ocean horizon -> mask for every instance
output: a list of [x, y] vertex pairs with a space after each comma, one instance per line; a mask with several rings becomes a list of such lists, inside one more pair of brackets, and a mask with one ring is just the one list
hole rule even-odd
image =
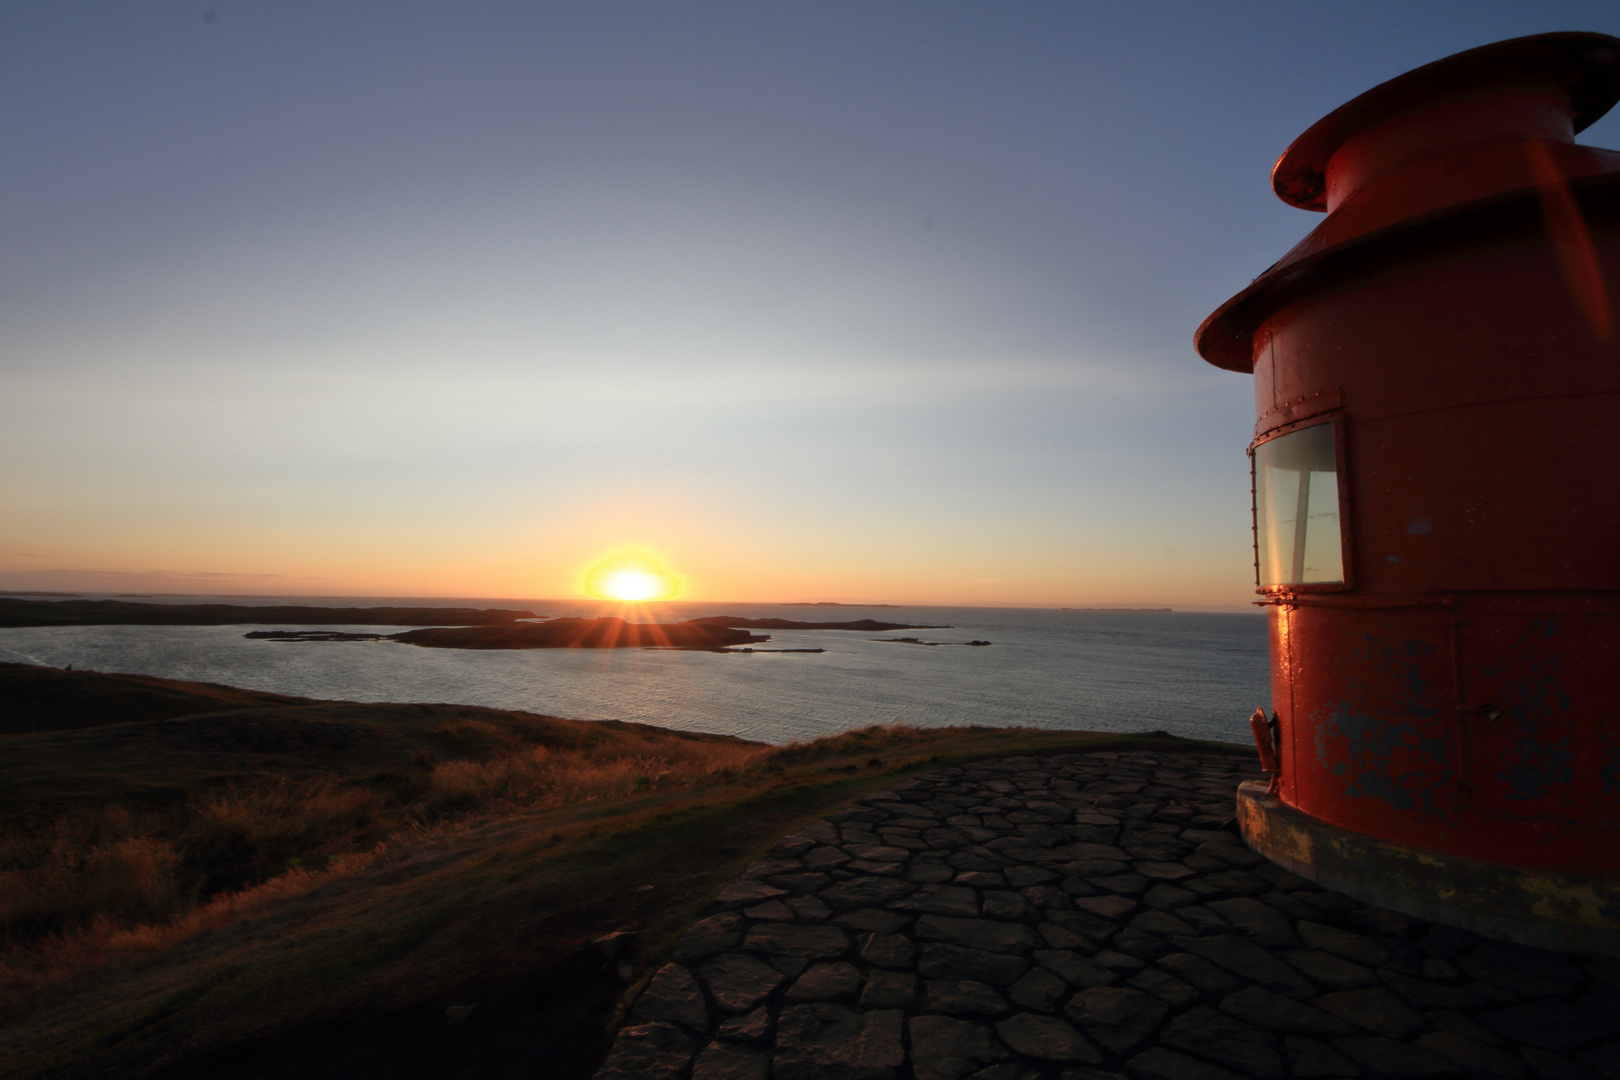
[[[15, 597], [135, 600], [162, 603], [296, 604], [337, 607], [401, 606], [522, 608], [544, 617], [625, 615], [636, 621], [673, 621], [721, 614], [806, 621], [876, 620], [909, 624], [947, 624], [947, 629], [908, 631], [773, 630], [761, 649], [817, 649], [821, 652], [710, 653], [644, 649], [487, 651], [429, 649], [392, 642], [279, 642], [244, 638], [249, 629], [300, 629], [294, 622], [250, 626], [85, 626], [0, 629], [0, 661], [159, 676], [334, 700], [453, 703], [519, 710], [583, 720], [623, 720], [782, 744], [874, 724], [1021, 726], [1051, 730], [1164, 731], [1183, 737], [1247, 742], [1247, 715], [1270, 705], [1266, 621], [1253, 613], [1111, 608], [1051, 608], [667, 601], [637, 606], [594, 600], [12, 592]], [[321, 630], [374, 631], [378, 626], [325, 626]]]

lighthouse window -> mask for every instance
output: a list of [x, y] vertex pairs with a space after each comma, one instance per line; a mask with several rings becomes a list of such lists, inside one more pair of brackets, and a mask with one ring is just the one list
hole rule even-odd
[[1319, 424], [1264, 442], [1253, 449], [1258, 584], [1262, 586], [1301, 584], [1337, 584], [1344, 580], [1336, 445], [1332, 423]]

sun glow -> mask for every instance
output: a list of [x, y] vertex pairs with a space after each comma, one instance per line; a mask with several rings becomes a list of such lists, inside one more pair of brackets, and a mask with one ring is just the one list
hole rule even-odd
[[639, 552], [614, 557], [598, 565], [587, 574], [584, 582], [586, 591], [596, 598], [632, 602], [673, 599], [678, 593], [681, 583], [677, 577], [664, 571], [660, 564]]
[[656, 598], [664, 589], [664, 584], [658, 576], [635, 570], [625, 570], [613, 573], [602, 583], [602, 589], [607, 597], [627, 601], [641, 601]]

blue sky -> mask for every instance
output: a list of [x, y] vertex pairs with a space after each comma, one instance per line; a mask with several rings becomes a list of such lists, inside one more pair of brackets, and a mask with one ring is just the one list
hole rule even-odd
[[[1552, 30], [1620, 30], [1614, 3], [698, 3], [599, 0], [550, 4], [7, 4], [0, 21], [0, 506], [0, 588], [521, 596], [570, 595], [594, 560], [634, 547], [662, 560], [695, 599], [1243, 605], [1252, 590], [1246, 459], [1254, 405], [1249, 379], [1206, 366], [1189, 344], [1198, 322], [1318, 222], [1270, 194], [1269, 166], [1296, 135], [1343, 101], [1414, 66], [1496, 39]], [[1620, 121], [1609, 117], [1580, 141], [1620, 146]]]

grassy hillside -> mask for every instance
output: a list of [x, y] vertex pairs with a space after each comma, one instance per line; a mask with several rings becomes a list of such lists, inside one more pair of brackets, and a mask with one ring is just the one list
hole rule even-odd
[[[948, 762], [1015, 753], [1188, 744], [1180, 740], [1018, 730], [873, 728], [785, 748], [621, 723], [591, 723], [450, 705], [364, 705], [291, 699], [173, 681], [0, 667], [0, 703], [45, 691], [83, 721], [64, 727], [43, 710], [0, 738], [0, 1054], [22, 1077], [531, 1076], [540, 1061], [557, 1077], [586, 1076], [599, 1058], [616, 1004], [735, 875], [779, 836], [866, 792]], [[590, 943], [614, 931], [634, 934], [623, 956], [611, 957]], [[454, 1024], [446, 1008], [477, 1006]]]
[[107, 675], [89, 672], [74, 672], [23, 664], [0, 664], [0, 699], [6, 707], [0, 714], [0, 736], [52, 731], [113, 723], [159, 720], [238, 707], [311, 704], [305, 699], [211, 684], [182, 682], [138, 675]]

